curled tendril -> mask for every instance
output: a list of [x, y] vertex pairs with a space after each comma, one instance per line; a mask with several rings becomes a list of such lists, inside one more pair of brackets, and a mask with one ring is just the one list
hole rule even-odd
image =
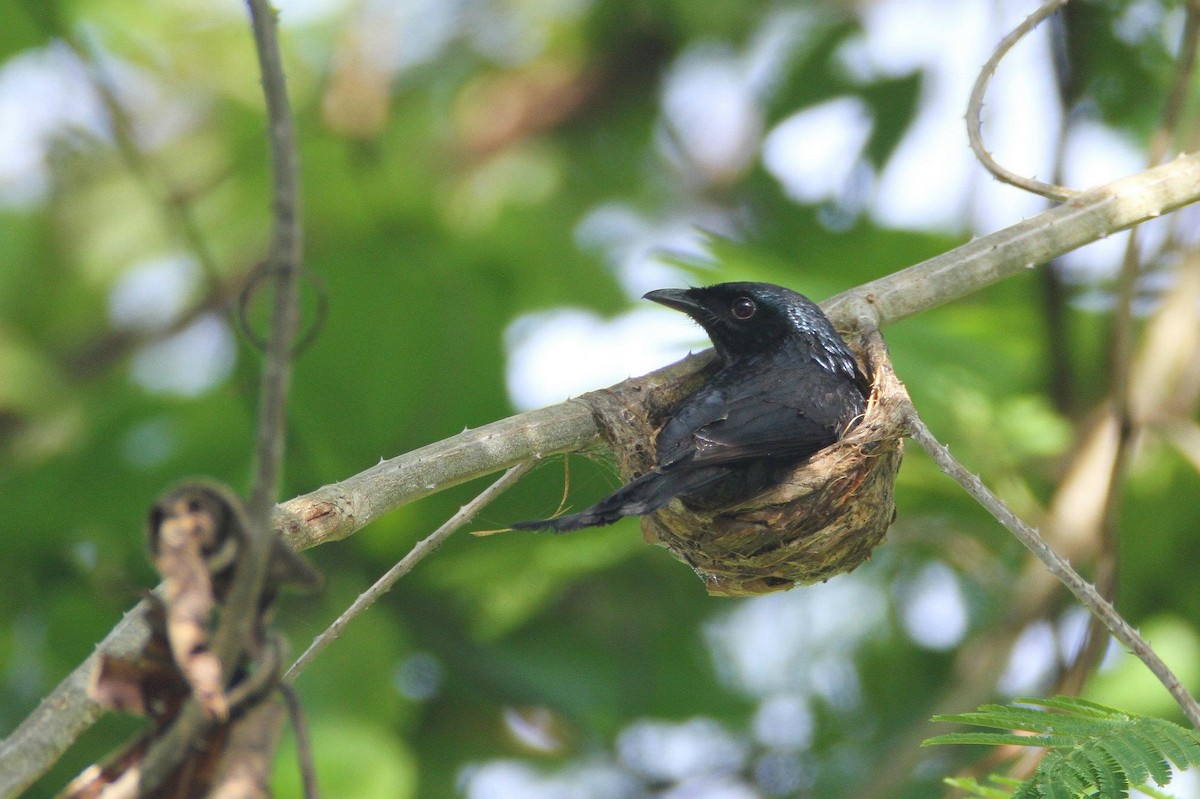
[[[249, 307], [256, 291], [263, 282], [289, 266], [269, 266], [265, 263], [259, 263], [249, 276], [238, 297], [238, 325], [251, 344], [260, 351], [266, 352], [268, 348], [268, 341], [254, 331], [249, 318]], [[291, 356], [295, 357], [307, 349], [313, 343], [323, 327], [328, 314], [329, 301], [327, 288], [322, 279], [315, 273], [304, 267], [298, 267], [299, 277], [311, 285], [317, 296], [317, 307], [314, 321], [302, 334], [297, 337], [292, 347]]]
[[1047, 18], [1067, 4], [1068, 0], [1047, 0], [1032, 14], [1003, 38], [995, 51], [982, 68], [971, 92], [966, 116], [967, 132], [971, 148], [982, 165], [997, 179], [1036, 194], [1059, 201], [1065, 201], [1080, 194], [1078, 190], [1043, 182], [1016, 174], [1000, 165], [986, 149], [982, 139], [981, 126], [981, 113], [987, 86], [999, 63], [1022, 37]]

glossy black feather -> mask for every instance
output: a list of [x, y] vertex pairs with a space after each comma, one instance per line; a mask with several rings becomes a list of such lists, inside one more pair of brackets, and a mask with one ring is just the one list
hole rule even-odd
[[788, 289], [764, 283], [728, 283], [702, 288], [650, 292], [646, 297], [688, 313], [706, 329], [723, 363], [721, 370], [679, 405], [660, 431], [656, 444], [657, 466], [583, 512], [551, 519], [512, 524], [515, 529], [547, 528], [562, 532], [614, 522], [623, 517], [653, 512], [677, 497], [696, 506], [714, 507], [744, 500], [764, 490], [794, 466], [835, 441], [864, 413], [866, 384], [851, 353], [815, 303]]

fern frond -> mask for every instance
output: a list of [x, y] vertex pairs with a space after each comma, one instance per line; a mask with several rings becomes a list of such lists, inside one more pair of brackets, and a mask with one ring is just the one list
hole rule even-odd
[[980, 799], [1010, 799], [1013, 791], [1021, 782], [1011, 778], [995, 775], [991, 775], [988, 780], [1005, 788], [999, 788], [981, 784], [973, 778], [945, 778], [944, 783], [965, 792], [970, 796]]
[[[1074, 745], [1076, 738], [1064, 735], [1000, 733], [970, 732], [958, 732], [932, 737], [923, 741], [922, 746], [949, 744], [973, 744], [1054, 748]], [[935, 721], [944, 720], [935, 717]]]
[[[1131, 787], [1151, 782], [1166, 786], [1172, 775], [1172, 764], [1180, 769], [1200, 764], [1200, 734], [1163, 719], [1138, 715], [1079, 698], [1061, 696], [1050, 699], [1021, 698], [1008, 705], [985, 705], [972, 713], [934, 716], [935, 721], [958, 723], [1012, 732], [959, 732], [929, 738], [921, 745], [956, 744], [977, 744], [1040, 747], [1049, 749], [1034, 773], [1012, 791], [1012, 799], [1127, 799]], [[949, 783], [987, 799], [999, 796], [997, 789], [969, 780]]]
[[1062, 696], [1049, 698], [1018, 697], [1013, 700], [1013, 704], [1028, 707], [1042, 707], [1082, 716], [1110, 719], [1119, 717], [1130, 718], [1137, 717], [1120, 710], [1080, 697]]

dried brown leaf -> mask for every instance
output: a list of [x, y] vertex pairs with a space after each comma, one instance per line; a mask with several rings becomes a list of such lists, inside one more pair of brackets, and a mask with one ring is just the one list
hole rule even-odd
[[115, 657], [101, 652], [97, 666], [91, 675], [88, 688], [89, 697], [101, 705], [120, 712], [147, 716], [158, 728], [174, 717], [190, 690], [172, 656], [166, 636], [164, 610], [161, 604], [156, 602], [148, 615], [151, 633], [142, 651], [130, 657]]
[[150, 515], [150, 544], [155, 566], [164, 579], [162, 595], [166, 608], [166, 632], [175, 660], [201, 706], [210, 718], [226, 719], [228, 710], [219, 660], [209, 648], [209, 626], [216, 604], [210, 565], [215, 553], [222, 553], [236, 547], [237, 536], [228, 530], [229, 512], [213, 494], [192, 486], [185, 485], [167, 494], [155, 506]]

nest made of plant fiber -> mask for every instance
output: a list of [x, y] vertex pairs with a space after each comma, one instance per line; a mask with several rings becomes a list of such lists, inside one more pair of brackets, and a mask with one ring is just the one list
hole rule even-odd
[[[697, 572], [712, 595], [738, 596], [762, 594], [825, 580], [859, 566], [882, 541], [895, 515], [894, 480], [901, 461], [907, 393], [891, 368], [882, 339], [876, 333], [866, 338], [847, 338], [872, 386], [864, 416], [843, 438], [801, 463], [783, 481], [747, 501], [713, 510], [693, 508], [678, 499], [641, 520], [645, 541], [663, 545]], [[627, 481], [653, 468], [656, 435], [673, 408], [716, 371], [716, 358], [708, 353], [693, 357], [705, 359], [698, 372], [693, 365], [680, 365], [586, 396]]]

